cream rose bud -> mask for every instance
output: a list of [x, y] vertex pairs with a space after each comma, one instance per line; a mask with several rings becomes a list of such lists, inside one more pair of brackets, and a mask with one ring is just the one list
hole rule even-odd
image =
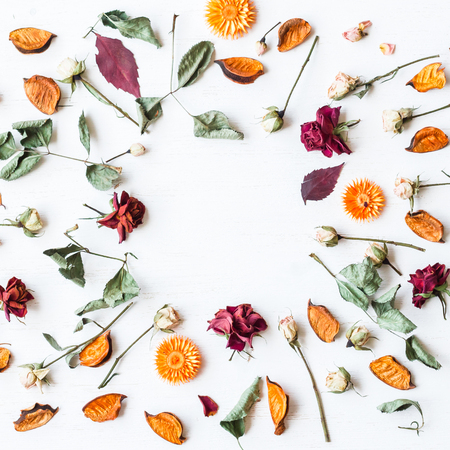
[[371, 243], [369, 247], [367, 248], [364, 256], [369, 258], [371, 259], [373, 263], [375, 268], [379, 268], [380, 267], [387, 256], [387, 248], [385, 245], [383, 246], [377, 243]]
[[329, 247], [333, 247], [338, 245], [338, 236], [336, 231], [333, 227], [324, 226], [316, 228], [315, 236], [315, 240], [324, 246]]
[[270, 112], [264, 116], [261, 123], [263, 128], [265, 132], [271, 133], [275, 132], [279, 130], [283, 127], [284, 122], [278, 111], [275, 107], [271, 107], [266, 109], [270, 111]]
[[364, 325], [360, 326], [353, 325], [346, 333], [346, 337], [348, 340], [347, 347], [353, 346], [357, 348], [364, 346], [370, 338], [370, 333], [368, 329]]
[[359, 80], [359, 76], [354, 78], [347, 75], [345, 73], [339, 72], [336, 76], [334, 81], [328, 90], [328, 98], [335, 100], [340, 100], [344, 98], [348, 92], [355, 89], [355, 87]]
[[164, 330], [171, 329], [177, 325], [180, 321], [180, 318], [177, 312], [173, 307], [169, 306], [165, 306], [158, 311], [154, 318], [154, 322], [156, 326], [160, 329]]
[[330, 372], [327, 377], [326, 380], [326, 387], [331, 390], [330, 391], [338, 393], [342, 393], [343, 392], [347, 389], [349, 381], [340, 370], [336, 372]]
[[267, 49], [267, 45], [265, 42], [257, 41], [255, 44], [255, 49], [258, 56], [260, 56], [265, 53]]
[[60, 75], [63, 80], [72, 77], [76, 69], [78, 64], [77, 61], [73, 60], [73, 59], [69, 57], [65, 59], [58, 65], [57, 70], [58, 74]]
[[130, 146], [129, 152], [134, 156], [140, 156], [144, 154], [145, 152], [145, 148], [142, 144], [138, 143], [135, 143]]
[[414, 184], [411, 180], [407, 178], [397, 177], [395, 181], [395, 185], [394, 190], [395, 195], [404, 200], [406, 200], [413, 196], [414, 192]]
[[37, 378], [32, 369], [28, 368], [26, 368], [21, 371], [19, 375], [19, 379], [21, 384], [27, 389], [33, 387], [36, 383]]
[[297, 339], [298, 331], [298, 327], [295, 321], [292, 316], [287, 316], [286, 318], [282, 319], [279, 323], [279, 329], [282, 333], [285, 338], [286, 339], [291, 343]]
[[36, 209], [32, 208], [28, 208], [28, 209], [21, 217], [25, 215], [25, 220], [23, 221], [21, 220], [22, 225], [27, 229], [32, 232], [36, 232], [42, 229], [43, 225], [38, 212]]
[[386, 132], [392, 131], [395, 133], [401, 133], [403, 123], [403, 119], [399, 111], [393, 110], [384, 110], [382, 114], [383, 126], [383, 130]]

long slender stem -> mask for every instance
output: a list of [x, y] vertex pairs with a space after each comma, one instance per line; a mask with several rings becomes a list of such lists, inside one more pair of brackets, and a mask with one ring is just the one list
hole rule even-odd
[[48, 367], [73, 352], [77, 350], [81, 347], [92, 342], [100, 336], [107, 330], [113, 326], [120, 318], [124, 314], [128, 311], [128, 310], [134, 303], [132, 302], [125, 308], [122, 311], [118, 316], [98, 333], [93, 337], [87, 340], [80, 344], [73, 346], [65, 353], [49, 363], [42, 366], [42, 370]]
[[145, 331], [131, 344], [116, 358], [114, 363], [108, 373], [104, 379], [98, 387], [98, 389], [100, 389], [104, 387], [109, 383], [111, 374], [120, 361], [131, 348], [142, 338], [149, 332], [154, 328], [154, 323], [152, 326]]
[[260, 42], [264, 43], [265, 42], [265, 38], [267, 35], [268, 34], [275, 28], [282, 23], [280, 22], [277, 23], [277, 24], [272, 27], [269, 31], [264, 34], [264, 35], [260, 40]]
[[173, 93], [171, 94], [172, 96], [184, 110], [186, 113], [192, 117], [193, 117], [192, 114], [189, 113], [189, 112], [173, 94]]
[[449, 104], [442, 107], [416, 115], [411, 116], [409, 120], [411, 120], [415, 118], [423, 116], [439, 111], [450, 107], [450, 104]]
[[368, 238], [350, 237], [339, 235], [338, 236], [339, 239], [356, 240], [384, 243], [397, 246], [401, 246], [415, 249], [424, 252], [427, 250], [424, 248], [418, 247], [411, 244], [393, 241], [387, 240]]
[[73, 239], [67, 232], [63, 234], [67, 237], [74, 243], [78, 246], [82, 248], [81, 252], [82, 251], [88, 254], [104, 258], [109, 259], [120, 261], [124, 264], [126, 264], [127, 260], [126, 253], [125, 255], [125, 259], [118, 258], [100, 254], [93, 252], [92, 252], [87, 248], [83, 246]]
[[117, 155], [114, 157], [107, 160], [106, 163], [108, 163], [113, 160], [126, 154], [130, 153], [130, 150], [128, 150], [124, 152], [118, 155]]
[[438, 292], [438, 298], [440, 299], [443, 311], [443, 314], [444, 320], [448, 320], [446, 318], [447, 305], [444, 297], [442, 293], [440, 292]]
[[305, 67], [309, 61], [310, 57], [319, 38], [319, 36], [316, 36], [307, 57], [293, 86], [286, 101], [285, 105], [282, 111], [279, 112], [280, 117], [284, 116], [286, 110], [290, 99], [293, 92], [302, 74]]
[[172, 36], [172, 59], [171, 68], [170, 87], [170, 92], [172, 92], [173, 78], [174, 57], [174, 48], [175, 34], [175, 30], [176, 20], [178, 16], [179, 15], [174, 14], [173, 19]]
[[106, 214], [101, 212], [98, 210], [86, 204], [83, 204], [83, 206], [88, 208], [96, 212], [102, 216], [106, 216]]
[[450, 185], [450, 183], [435, 183], [437, 184], [432, 184], [420, 185], [419, 188], [428, 187], [439, 186], [446, 185]]
[[[98, 23], [101, 19], [101, 17], [100, 17], [94, 25], [94, 27], [93, 25], [84, 37], [83, 35], [83, 39], [87, 37], [93, 30]], [[103, 14], [102, 12], [101, 16], [103, 15]]]
[[394, 266], [393, 266], [391, 262], [386, 258], [383, 262], [383, 264], [385, 264], [389, 266], [400, 276], [402, 276], [402, 273]]
[[333, 278], [337, 278], [336, 277], [320, 259], [318, 256], [313, 253], [312, 252], [309, 256], [311, 257], [325, 268], [328, 272]]

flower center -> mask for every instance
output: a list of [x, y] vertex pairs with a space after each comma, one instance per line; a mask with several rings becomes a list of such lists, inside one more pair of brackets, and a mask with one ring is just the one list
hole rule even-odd
[[237, 17], [238, 13], [238, 8], [234, 5], [229, 4], [224, 7], [222, 11], [222, 15], [225, 20], [233, 20]]
[[182, 368], [184, 366], [185, 362], [185, 357], [181, 352], [174, 350], [168, 355], [167, 360], [167, 364], [170, 368], [174, 370], [178, 370]]
[[358, 196], [357, 199], [358, 206], [367, 208], [369, 205], [370, 201], [370, 197], [366, 194], [363, 193]]

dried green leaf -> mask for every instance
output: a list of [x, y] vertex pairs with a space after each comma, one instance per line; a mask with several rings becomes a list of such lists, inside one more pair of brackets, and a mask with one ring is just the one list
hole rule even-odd
[[184, 54], [180, 62], [178, 70], [178, 89], [193, 84], [200, 75], [205, 71], [209, 64], [214, 50], [214, 46], [212, 42], [208, 41], [203, 41], [196, 44]]
[[13, 123], [12, 128], [18, 131], [23, 137], [20, 142], [26, 148], [48, 147], [52, 134], [52, 119], [45, 119], [43, 120], [29, 121], [19, 122]]
[[80, 140], [82, 144], [85, 148], [89, 156], [90, 154], [90, 135], [88, 127], [85, 118], [84, 112], [83, 110], [79, 120], [78, 124]]
[[50, 345], [56, 350], [58, 351], [62, 351], [63, 349], [51, 335], [46, 333], [43, 333], [44, 338], [45, 338]]
[[83, 330], [84, 326], [89, 323], [93, 323], [95, 322], [91, 319], [87, 318], [82, 318], [77, 324], [74, 330], [74, 334], [75, 333], [79, 331]]
[[43, 252], [47, 256], [49, 256], [52, 260], [56, 262], [60, 268], [66, 269], [68, 268], [68, 264], [66, 259], [68, 255], [78, 252], [80, 252], [83, 248], [77, 245], [73, 244], [69, 244], [68, 246], [61, 248], [56, 248], [47, 250]]
[[420, 342], [414, 334], [406, 340], [406, 355], [408, 360], [412, 361], [417, 360], [421, 362], [427, 366], [437, 370], [441, 369], [441, 364], [430, 354], [424, 349]]
[[363, 291], [367, 295], [372, 295], [377, 291], [382, 281], [371, 259], [367, 256], [362, 263], [349, 265], [339, 272], [340, 274]]
[[420, 427], [418, 423], [414, 421], [410, 425], [416, 424], [416, 427], [412, 428], [412, 427], [399, 427], [397, 428], [412, 430], [416, 431], [418, 435], [420, 430], [424, 425], [424, 419], [422, 410], [419, 403], [408, 399], [398, 399], [393, 401], [384, 403], [378, 406], [377, 409], [383, 413], [392, 413], [405, 410], [412, 406], [414, 406], [418, 410], [420, 414], [422, 419], [422, 423]]
[[95, 311], [101, 309], [105, 309], [111, 307], [102, 299], [98, 299], [100, 300], [94, 300], [79, 308], [74, 312], [76, 315], [81, 316], [89, 312]]
[[2, 169], [0, 172], [0, 179], [3, 179], [7, 181], [12, 181], [17, 179], [29, 173], [33, 168], [39, 161], [41, 159], [41, 155], [33, 151], [18, 151], [14, 156]]
[[367, 311], [369, 304], [369, 300], [365, 293], [352, 283], [347, 282], [340, 280], [336, 278], [336, 280], [341, 297], [346, 301], [350, 302], [354, 304], [365, 311]]
[[372, 300], [372, 306], [375, 312], [378, 317], [382, 316], [384, 313], [394, 308], [394, 303], [397, 292], [401, 285], [394, 286], [394, 287], [377, 299]]
[[113, 308], [139, 295], [140, 289], [136, 282], [129, 272], [123, 267], [117, 272], [117, 273], [106, 285], [103, 292], [103, 299], [109, 306]]
[[158, 119], [162, 116], [162, 107], [160, 102], [161, 98], [159, 97], [141, 97], [136, 99], [138, 120], [140, 128], [142, 134], [146, 131], [150, 124]]
[[385, 312], [377, 318], [377, 322], [380, 327], [381, 328], [399, 332], [407, 334], [413, 331], [417, 326], [407, 318], [397, 309], [393, 308]]
[[196, 137], [200, 137], [212, 139], [219, 139], [242, 140], [244, 137], [243, 133], [234, 130], [229, 124], [227, 116], [221, 112], [212, 110], [197, 116], [193, 116], [194, 122], [194, 134]]
[[84, 277], [85, 271], [84, 273], [84, 268], [82, 259], [80, 253], [76, 253], [66, 258], [66, 262], [67, 266], [66, 268], [60, 268], [59, 271], [65, 278], [70, 280], [79, 286], [84, 288], [86, 281]]
[[0, 160], [6, 160], [10, 158], [16, 151], [16, 148], [14, 138], [11, 132], [6, 132], [1, 134], [0, 135]]
[[87, 167], [86, 172], [86, 177], [93, 187], [101, 191], [105, 191], [113, 187], [117, 184], [120, 174], [115, 170], [105, 166], [101, 165], [94, 164]]

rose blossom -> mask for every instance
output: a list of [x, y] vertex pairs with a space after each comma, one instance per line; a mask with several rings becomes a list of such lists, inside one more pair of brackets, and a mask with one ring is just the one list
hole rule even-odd
[[133, 197], [130, 197], [127, 192], [122, 191], [120, 203], [118, 201], [118, 197], [117, 193], [114, 193], [113, 205], [114, 211], [102, 219], [98, 220], [98, 223], [112, 229], [117, 229], [119, 236], [119, 243], [122, 243], [126, 238], [126, 232], [130, 233], [141, 224], [142, 224], [145, 211], [145, 206], [140, 201]]
[[384, 246], [383, 246], [377, 243], [371, 243], [369, 247], [367, 248], [364, 256], [369, 257], [372, 261], [374, 265], [375, 268], [380, 268], [387, 255], [387, 248], [385, 243]]
[[11, 314], [21, 318], [27, 314], [27, 307], [26, 303], [34, 298], [28, 290], [23, 282], [15, 277], [13, 277], [8, 282], [6, 289], [0, 286], [0, 303], [5, 313], [6, 318], [9, 322]]
[[348, 340], [347, 347], [353, 346], [359, 349], [366, 344], [370, 337], [370, 333], [368, 329], [363, 325], [359, 326], [353, 325], [346, 333], [346, 337]]
[[296, 340], [297, 339], [298, 331], [298, 327], [295, 321], [292, 316], [287, 316], [286, 318], [282, 319], [279, 323], [279, 328], [283, 335], [288, 341], [290, 343]]
[[358, 27], [355, 27], [348, 30], [343, 33], [343, 37], [348, 40], [352, 42], [356, 42], [363, 38], [368, 33], [364, 33], [364, 30], [372, 25], [371, 21], [364, 21], [359, 24]]
[[395, 181], [395, 183], [394, 194], [400, 198], [404, 200], [406, 200], [413, 196], [414, 192], [414, 184], [410, 179], [401, 177], [397, 177]]
[[331, 247], [338, 245], [338, 241], [339, 239], [336, 231], [333, 227], [325, 226], [316, 228], [315, 240], [321, 244], [322, 246]]
[[340, 370], [336, 372], [330, 372], [327, 377], [326, 380], [326, 387], [331, 391], [333, 392], [340, 393], [344, 392], [347, 388], [349, 383], [345, 376], [342, 374]]
[[19, 375], [19, 379], [22, 385], [27, 389], [37, 385], [42, 395], [42, 381], [47, 382], [46, 377], [50, 370], [48, 369], [33, 369], [27, 366]]
[[180, 318], [177, 312], [172, 306], [166, 306], [158, 310], [154, 318], [154, 322], [157, 327], [162, 330], [172, 329], [174, 327], [180, 322]]
[[350, 91], [354, 90], [359, 80], [359, 76], [354, 78], [347, 75], [345, 73], [339, 72], [336, 76], [334, 81], [328, 90], [328, 98], [335, 100], [340, 100], [344, 98]]
[[403, 130], [403, 123], [412, 117], [413, 108], [402, 108], [399, 110], [384, 110], [382, 114], [383, 125], [383, 129], [385, 132], [392, 131], [396, 134], [401, 134]]
[[58, 74], [60, 75], [62, 79], [66, 79], [73, 76], [78, 64], [78, 62], [69, 57], [67, 57], [58, 65], [57, 70]]

